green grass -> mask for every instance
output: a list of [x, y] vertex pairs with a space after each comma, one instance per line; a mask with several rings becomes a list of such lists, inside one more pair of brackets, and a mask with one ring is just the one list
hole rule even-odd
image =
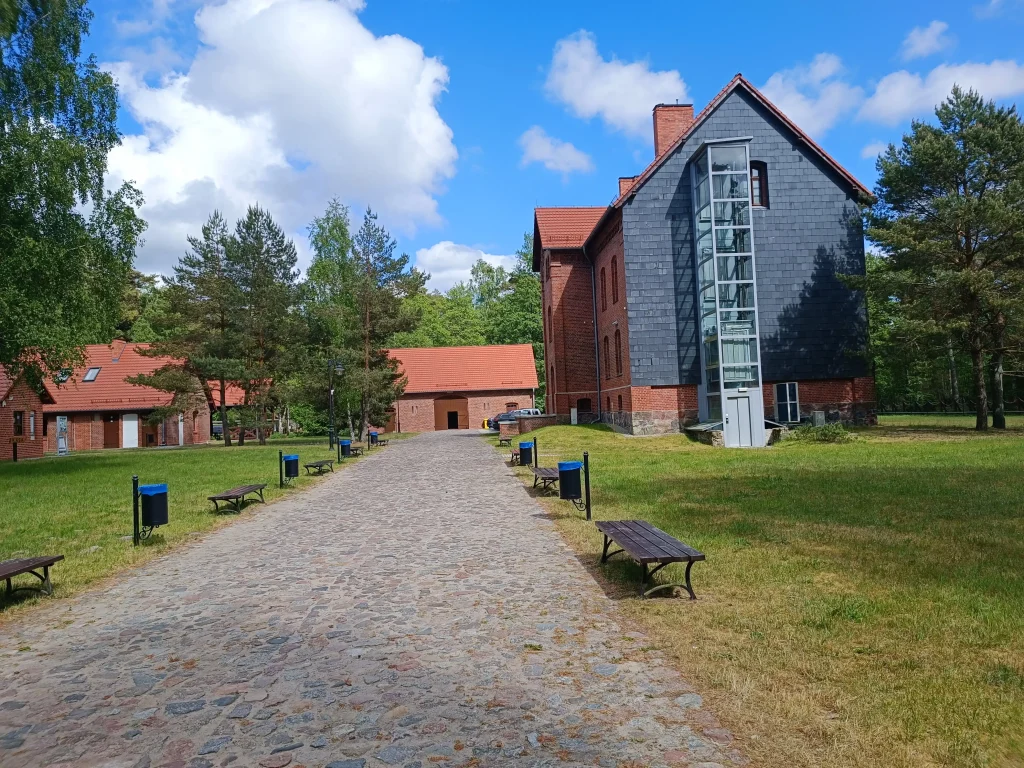
[[[915, 415], [895, 415], [879, 417], [879, 425], [888, 428], [910, 427], [917, 429], [958, 430], [974, 430], [976, 420], [973, 415], [951, 414], [919, 414]], [[1024, 431], [1024, 415], [1010, 415], [1006, 417], [1008, 429], [1012, 431]]]
[[[708, 561], [693, 568], [698, 601], [622, 599], [622, 610], [649, 630], [658, 646], [671, 652], [758, 766], [1024, 766], [1024, 443], [1019, 432], [980, 436], [961, 426], [908, 421], [919, 417], [892, 417], [847, 445], [788, 443], [758, 452], [700, 446], [681, 436], [630, 439], [596, 427], [554, 427], [537, 431], [543, 466], [590, 451], [595, 519], [644, 518], [707, 553]], [[544, 502], [585, 564], [595, 564], [600, 552], [601, 538], [567, 502]], [[639, 569], [627, 560], [593, 571], [615, 597], [634, 595]]]
[[[254, 443], [228, 448], [218, 445], [181, 449], [103, 450], [15, 463], [0, 463], [0, 560], [49, 554], [64, 554], [66, 559], [52, 569], [56, 598], [66, 598], [104, 578], [165, 553], [201, 533], [236, 520], [240, 516], [232, 511], [215, 514], [208, 496], [241, 484], [266, 483], [265, 498], [269, 502], [318, 481], [300, 468], [300, 477], [283, 490], [278, 489], [278, 451], [299, 454], [301, 462], [332, 458], [326, 439], [274, 439], [264, 448]], [[167, 483], [169, 487], [169, 525], [158, 528], [142, 547], [132, 547], [132, 474], [138, 474], [141, 483]], [[0, 595], [0, 617], [6, 617], [40, 601], [34, 592], [17, 592], [12, 599]], [[262, 506], [258, 502], [244, 507], [241, 515], [258, 514]], [[32, 576], [19, 576], [15, 584], [37, 583]]]

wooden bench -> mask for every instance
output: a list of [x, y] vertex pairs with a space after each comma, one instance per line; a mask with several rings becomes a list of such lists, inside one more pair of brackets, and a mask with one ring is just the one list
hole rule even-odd
[[[604, 537], [602, 564], [617, 553], [625, 552], [643, 568], [639, 595], [643, 598], [656, 591], [678, 586], [686, 589], [693, 601], [696, 597], [691, 586], [690, 573], [693, 563], [706, 560], [705, 555], [643, 520], [626, 520], [622, 521], [602, 521], [595, 524]], [[685, 584], [662, 584], [645, 591], [648, 579], [668, 564], [686, 562]], [[609, 547], [612, 541], [622, 548], [609, 553]], [[649, 564], [658, 565], [648, 572]]]
[[378, 438], [376, 445], [381, 447], [386, 446], [389, 444], [389, 439], [382, 439]]
[[558, 469], [554, 468], [530, 467], [534, 477], [534, 482], [533, 486], [536, 487], [539, 481], [542, 485], [542, 490], [546, 490], [559, 481], [559, 473]]
[[511, 452], [510, 459], [510, 464], [514, 465], [518, 465], [520, 462], [520, 452], [518, 448], [514, 448]]
[[363, 455], [363, 447], [354, 444], [350, 446], [350, 455], [358, 457]]
[[307, 471], [307, 475], [312, 474], [312, 470], [316, 470], [318, 475], [322, 475], [325, 470], [330, 470], [333, 474], [333, 460], [321, 460], [304, 464], [304, 467]]
[[[14, 592], [20, 590], [35, 590], [40, 591], [47, 595], [52, 595], [53, 589], [48, 569], [57, 562], [64, 560], [64, 555], [51, 556], [9, 560], [0, 563], [0, 577], [6, 580], [7, 593], [9, 597]], [[23, 587], [13, 588], [12, 583], [12, 577], [23, 574], [30, 574], [38, 578], [42, 583], [40, 587]], [[42, 573], [37, 572], [41, 569]]]
[[498, 446], [499, 448], [504, 447], [511, 447], [512, 443], [512, 437], [499, 437]]
[[237, 487], [207, 498], [215, 504], [215, 511], [219, 511], [219, 501], [231, 502], [236, 511], [240, 511], [241, 505], [244, 501], [246, 496], [252, 494], [258, 494], [261, 502], [266, 503], [262, 491], [266, 488], [266, 484], [252, 484]]

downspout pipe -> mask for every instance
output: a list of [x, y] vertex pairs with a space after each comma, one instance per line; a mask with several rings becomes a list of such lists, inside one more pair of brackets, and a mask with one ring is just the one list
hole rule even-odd
[[596, 287], [596, 267], [593, 261], [587, 253], [586, 244], [584, 244], [582, 249], [585, 259], [590, 263], [591, 269], [592, 297], [592, 305], [594, 336], [595, 352], [596, 385], [599, 423], [603, 423], [603, 411], [601, 381], [601, 366], [599, 336], [598, 322], [597, 318]]

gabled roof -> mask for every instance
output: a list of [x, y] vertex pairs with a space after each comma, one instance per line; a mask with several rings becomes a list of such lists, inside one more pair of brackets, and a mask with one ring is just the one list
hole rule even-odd
[[[227, 407], [244, 405], [245, 401], [245, 391], [241, 387], [234, 383], [226, 383], [225, 392], [225, 402]], [[208, 380], [207, 385], [209, 396], [208, 400], [212, 403], [212, 407], [216, 409], [220, 407], [220, 384], [218, 380]]]
[[[174, 361], [169, 357], [146, 357], [139, 351], [149, 348], [147, 344], [134, 344], [119, 340], [109, 344], [88, 345], [85, 349], [86, 364], [75, 369], [67, 381], [51, 388], [55, 403], [44, 407], [44, 412], [53, 413], [148, 410], [170, 404], [173, 396], [169, 393], [149, 387], [130, 384], [124, 379], [141, 374], [149, 374]], [[87, 373], [94, 368], [99, 369], [92, 381], [83, 381]]]
[[534, 271], [539, 271], [539, 254], [542, 249], [577, 248], [582, 247], [607, 209], [607, 206], [594, 206], [592, 207], [555, 207], [535, 209], [534, 256], [532, 267]]
[[857, 191], [869, 197], [873, 196], [870, 191], [793, 122], [741, 74], [737, 74], [723, 90], [719, 92], [696, 117], [688, 129], [659, 156], [638, 176], [633, 184], [614, 201], [613, 207], [621, 207], [629, 197], [637, 192], [674, 151], [680, 147], [729, 95], [741, 87], [786, 125], [798, 138], [831, 167]]
[[532, 344], [482, 346], [390, 349], [388, 355], [398, 361], [400, 372], [407, 377], [406, 394], [444, 392], [537, 389], [538, 382]]
[[[21, 376], [14, 377], [4, 366], [0, 365], [0, 401], [5, 400]], [[50, 389], [44, 381], [39, 392], [41, 402], [46, 403], [53, 402], [53, 397]]]

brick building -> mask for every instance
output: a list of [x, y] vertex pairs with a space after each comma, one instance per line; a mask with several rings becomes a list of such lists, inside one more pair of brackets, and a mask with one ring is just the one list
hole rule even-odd
[[196, 401], [190, 410], [168, 418], [155, 425], [147, 421], [156, 408], [167, 406], [171, 401], [171, 394], [153, 388], [129, 384], [126, 378], [151, 373], [169, 362], [168, 358], [148, 357], [139, 352], [147, 346], [118, 340], [109, 345], [90, 345], [85, 348], [86, 364], [69, 372], [65, 380], [57, 384], [48, 382], [38, 393], [22, 378], [12, 382], [0, 368], [0, 390], [7, 392], [0, 400], [0, 461], [12, 458], [11, 443], [18, 442], [18, 459], [57, 453], [60, 446], [68, 451], [203, 444], [210, 440], [210, 409], [198, 380]]
[[452, 429], [478, 428], [488, 419], [508, 410], [533, 407], [538, 380], [532, 344], [463, 347], [391, 349], [388, 354], [398, 362], [400, 371], [407, 379], [406, 391], [395, 406], [392, 419], [385, 429], [400, 432], [417, 432]]
[[614, 203], [599, 207], [539, 208], [535, 211], [533, 268], [542, 276], [548, 411], [564, 415], [572, 408], [591, 412], [620, 431], [643, 434], [678, 431], [698, 422], [724, 431], [726, 445], [764, 445], [763, 421], [792, 424], [824, 410], [832, 420], [874, 421], [874, 382], [868, 371], [866, 309], [863, 296], [845, 287], [840, 274], [864, 274], [865, 262], [860, 206], [871, 193], [739, 74], [696, 116], [691, 105], [658, 105], [653, 110], [655, 159], [640, 175], [620, 178]]

